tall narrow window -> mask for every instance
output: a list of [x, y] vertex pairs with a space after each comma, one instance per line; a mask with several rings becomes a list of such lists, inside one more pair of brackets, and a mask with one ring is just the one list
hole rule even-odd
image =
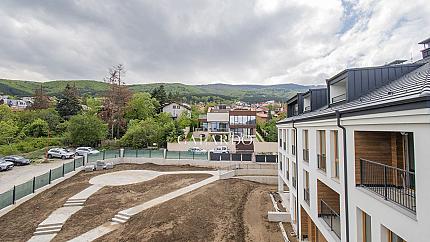
[[296, 172], [297, 171], [296, 164], [295, 162], [292, 162], [292, 170], [293, 174], [292, 175], [292, 179], [293, 187], [295, 188], [297, 187], [297, 183]]
[[326, 171], [326, 134], [325, 130], [321, 130], [317, 131], [317, 141], [318, 149], [317, 158], [318, 168], [324, 171]]
[[289, 152], [289, 148], [288, 147], [290, 142], [289, 135], [290, 131], [289, 133], [289, 129], [286, 129], [286, 137], [285, 137], [287, 144], [286, 143], [287, 148], [286, 151], [287, 155]]
[[332, 130], [331, 133], [331, 146], [332, 172], [332, 176], [335, 178], [339, 178], [339, 142], [338, 131], [336, 130]]
[[388, 231], [388, 242], [405, 242], [407, 241], [403, 239], [399, 236], [393, 232], [389, 230]]
[[363, 237], [363, 242], [371, 242], [371, 217], [367, 214], [364, 212], [362, 212], [362, 226], [363, 234], [362, 239]]
[[292, 137], [292, 147], [291, 145], [292, 149], [292, 155], [296, 155], [296, 133], [295, 129], [292, 129], [292, 135], [291, 133]]
[[303, 130], [303, 160], [307, 162], [309, 162], [309, 145], [308, 134], [308, 130]]
[[303, 179], [304, 185], [304, 200], [308, 205], [310, 204], [310, 200], [309, 185], [309, 175], [308, 171], [304, 170], [303, 169], [304, 181]]

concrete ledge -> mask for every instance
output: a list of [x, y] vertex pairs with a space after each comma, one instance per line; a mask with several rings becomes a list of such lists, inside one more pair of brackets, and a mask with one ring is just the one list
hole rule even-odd
[[255, 169], [242, 169], [236, 170], [236, 176], [277, 176], [277, 170], [275, 169], [257, 169], [253, 168]]
[[239, 179], [256, 182], [266, 184], [273, 185], [277, 185], [277, 177], [275, 176], [238, 176], [233, 178]]
[[271, 222], [291, 222], [291, 217], [289, 213], [285, 212], [277, 212], [269, 211], [268, 214], [268, 220]]
[[235, 176], [235, 172], [234, 170], [232, 171], [226, 171], [224, 172], [220, 171], [220, 176], [219, 174], [220, 179], [226, 179], [233, 178]]

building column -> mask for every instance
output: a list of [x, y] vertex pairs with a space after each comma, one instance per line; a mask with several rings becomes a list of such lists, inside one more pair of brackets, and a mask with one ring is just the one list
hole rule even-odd
[[280, 175], [278, 173], [278, 192], [282, 193], [283, 191], [284, 193], [284, 182]]

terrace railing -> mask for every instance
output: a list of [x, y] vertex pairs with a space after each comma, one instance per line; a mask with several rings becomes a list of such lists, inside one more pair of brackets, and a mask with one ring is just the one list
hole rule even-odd
[[369, 160], [364, 159], [360, 159], [360, 181], [358, 185], [368, 190], [381, 196], [385, 199], [401, 206], [414, 213], [416, 213], [416, 201], [415, 178], [415, 173], [411, 171], [406, 170]]
[[320, 210], [319, 217], [321, 217], [329, 227], [331, 231], [333, 231], [340, 240], [341, 235], [341, 231], [340, 218], [339, 214], [327, 204], [324, 200], [320, 200]]
[[317, 164], [318, 168], [324, 171], [326, 171], [326, 155], [324, 154], [318, 154], [317, 157]]

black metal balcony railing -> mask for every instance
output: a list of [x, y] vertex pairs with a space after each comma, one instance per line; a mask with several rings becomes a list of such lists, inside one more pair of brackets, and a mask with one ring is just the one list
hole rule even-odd
[[310, 202], [310, 197], [309, 188], [304, 188], [304, 200], [309, 206]]
[[309, 162], [309, 149], [303, 149], [303, 160], [307, 162]]
[[346, 93], [339, 95], [332, 98], [332, 103], [336, 103], [338, 102], [345, 101], [346, 99]]
[[317, 162], [318, 168], [324, 171], [326, 171], [326, 155], [324, 154], [318, 154], [317, 157]]
[[292, 146], [292, 155], [296, 155], [296, 149], [294, 143]]
[[329, 227], [337, 236], [340, 240], [341, 234], [340, 230], [341, 232], [340, 218], [339, 214], [328, 205], [324, 200], [320, 200], [320, 210], [319, 217], [320, 217], [326, 222]]
[[414, 172], [383, 164], [377, 162], [364, 159], [360, 159], [360, 180], [359, 185], [381, 196], [386, 200], [393, 202], [405, 208], [414, 213], [416, 213], [416, 202], [415, 179], [415, 174]]
[[296, 187], [297, 183], [296, 185], [297, 181], [296, 183], [296, 177], [294, 176], [292, 176], [292, 184], [295, 189]]

